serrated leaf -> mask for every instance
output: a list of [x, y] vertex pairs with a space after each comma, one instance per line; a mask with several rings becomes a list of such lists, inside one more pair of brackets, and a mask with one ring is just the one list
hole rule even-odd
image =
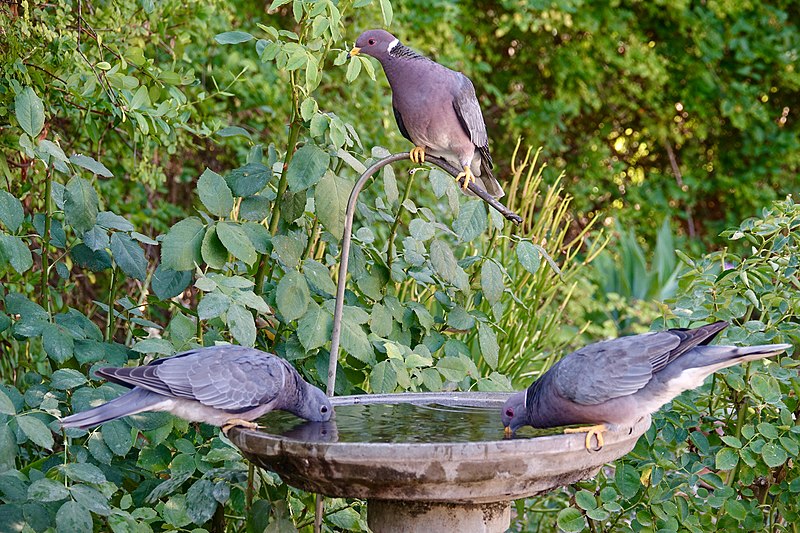
[[109, 178], [114, 176], [113, 174], [105, 165], [91, 157], [81, 154], [74, 154], [68, 159], [74, 164], [88, 170], [94, 174]]
[[247, 234], [242, 227], [238, 224], [230, 222], [219, 222], [216, 227], [217, 236], [224, 246], [233, 256], [251, 266], [257, 259], [257, 254], [253, 245]]
[[346, 73], [346, 81], [351, 84], [358, 76], [360, 72], [362, 65], [361, 61], [356, 57], [351, 57]]
[[50, 429], [39, 419], [30, 415], [23, 415], [15, 418], [19, 427], [26, 436], [35, 444], [48, 450], [52, 450], [54, 444], [54, 440]]
[[70, 492], [76, 502], [82, 505], [88, 510], [102, 516], [107, 516], [111, 514], [111, 509], [108, 503], [108, 498], [103, 494], [97, 490], [89, 486], [81, 484], [77, 484], [70, 487]]
[[730, 448], [722, 448], [715, 454], [715, 464], [717, 470], [730, 470], [734, 468], [738, 462], [739, 457], [736, 451]]
[[43, 347], [48, 356], [58, 363], [62, 363], [71, 357], [74, 352], [74, 338], [62, 327], [56, 324], [48, 323], [44, 326], [42, 333], [42, 341]]
[[99, 209], [99, 202], [97, 194], [90, 182], [82, 178], [76, 176], [69, 181], [64, 192], [64, 209], [66, 222], [78, 232], [82, 233], [89, 230], [95, 225]]
[[28, 498], [35, 501], [48, 502], [58, 501], [69, 497], [69, 491], [63, 484], [48, 478], [41, 478], [32, 482], [28, 489]]
[[484, 295], [491, 305], [495, 305], [500, 301], [505, 289], [502, 269], [497, 264], [487, 259], [482, 265], [481, 270], [481, 288]]
[[517, 244], [516, 253], [518, 260], [525, 270], [533, 274], [537, 272], [541, 263], [541, 257], [538, 250], [536, 248], [530, 241], [522, 241]]
[[384, 26], [389, 27], [393, 19], [393, 9], [390, 0], [379, 0], [382, 15], [384, 23]]
[[481, 353], [485, 361], [492, 369], [496, 369], [497, 367], [499, 355], [499, 347], [496, 335], [493, 329], [488, 325], [482, 322], [478, 323], [479, 342]]
[[7, 262], [20, 274], [24, 273], [33, 266], [33, 258], [30, 250], [23, 240], [15, 236], [0, 234], [0, 266]]
[[24, 219], [24, 211], [21, 203], [18, 199], [8, 192], [4, 190], [0, 190], [0, 219], [3, 223], [9, 232], [16, 232], [21, 225]]
[[59, 369], [52, 373], [50, 386], [55, 389], [60, 390], [68, 390], [77, 387], [86, 383], [86, 378], [83, 373], [73, 369]]
[[231, 303], [231, 298], [225, 294], [218, 292], [211, 292], [202, 298], [197, 307], [198, 318], [202, 320], [206, 320], [218, 317], [227, 311]]
[[132, 447], [133, 443], [130, 426], [121, 420], [114, 420], [107, 423], [102, 426], [102, 434], [104, 442], [115, 455], [122, 457], [126, 456]]
[[327, 267], [312, 259], [307, 259], [303, 261], [303, 272], [312, 287], [331, 296], [336, 294], [336, 287], [332, 280], [330, 272]]
[[458, 382], [464, 379], [468, 375], [469, 369], [465, 363], [461, 358], [452, 356], [445, 356], [438, 361], [436, 367], [443, 377], [449, 381]]
[[393, 392], [397, 385], [397, 374], [394, 368], [388, 359], [377, 364], [372, 370], [370, 374], [369, 381], [372, 392], [377, 393], [389, 393]]
[[16, 412], [16, 410], [13, 403], [6, 393], [0, 390], [0, 414], [10, 415], [14, 415]]
[[31, 87], [26, 87], [15, 97], [15, 113], [17, 120], [24, 131], [32, 138], [36, 138], [43, 128], [45, 119], [43, 102]]
[[343, 235], [344, 223], [348, 199], [353, 187], [351, 182], [332, 173], [327, 173], [316, 186], [315, 195], [316, 214], [327, 230], [338, 239]]
[[463, 241], [472, 241], [486, 231], [487, 227], [487, 217], [483, 200], [469, 200], [460, 206], [459, 214], [453, 224], [454, 231], [460, 236]]
[[201, 254], [204, 261], [212, 268], [220, 270], [224, 268], [229, 256], [228, 251], [218, 237], [216, 225], [209, 227], [204, 235], [201, 247]]
[[134, 230], [134, 225], [125, 218], [110, 211], [100, 211], [97, 216], [96, 223], [97, 225], [107, 229], [113, 229], [126, 232], [130, 232]]
[[208, 210], [212, 214], [219, 217], [224, 217], [228, 216], [233, 208], [234, 201], [232, 192], [224, 178], [207, 167], [198, 180], [197, 185], [197, 191], [202, 203]]
[[217, 502], [214, 496], [214, 484], [210, 481], [206, 479], [199, 479], [190, 487], [186, 494], [186, 512], [195, 524], [201, 525], [211, 519], [217, 508]]
[[145, 280], [147, 273], [147, 261], [144, 255], [144, 251], [138, 243], [125, 234], [120, 232], [114, 232], [111, 237], [110, 248], [112, 252], [114, 260], [124, 273], [133, 278], [141, 281]]
[[71, 500], [66, 502], [60, 507], [56, 513], [55, 521], [57, 533], [65, 533], [88, 532], [93, 531], [93, 522], [89, 510], [79, 503]]
[[227, 321], [231, 334], [238, 343], [244, 346], [253, 347], [256, 339], [256, 329], [254, 319], [252, 313], [240, 304], [234, 303], [229, 308], [227, 312]]
[[454, 255], [449, 246], [444, 242], [438, 239], [434, 239], [431, 243], [430, 248], [430, 257], [431, 263], [435, 271], [441, 276], [444, 281], [455, 284], [458, 274], [461, 269], [458, 265]]
[[201, 247], [206, 228], [202, 222], [196, 217], [189, 217], [173, 225], [162, 241], [161, 252], [161, 260], [165, 267], [175, 271], [184, 271], [193, 270], [196, 264], [202, 263], [201, 252]]
[[784, 464], [787, 460], [788, 456], [784, 448], [772, 442], [768, 442], [761, 448], [761, 455], [767, 465], [771, 468], [775, 468]]
[[140, 353], [155, 353], [169, 356], [175, 353], [175, 349], [171, 342], [165, 339], [153, 338], [150, 338], [137, 341], [131, 349]]
[[558, 512], [557, 519], [557, 526], [563, 531], [567, 533], [578, 533], [582, 531], [586, 525], [585, 519], [582, 513], [577, 509], [571, 507], [567, 507]]
[[161, 263], [156, 269], [151, 279], [151, 287], [158, 298], [164, 300], [180, 295], [188, 287], [192, 277], [191, 271], [186, 271], [178, 272], [168, 268]]
[[232, 171], [225, 176], [225, 180], [233, 194], [240, 197], [245, 197], [254, 195], [262, 190], [269, 180], [271, 176], [271, 171], [266, 167], [259, 163], [249, 163], [241, 167]]
[[290, 322], [299, 318], [305, 314], [310, 301], [310, 293], [304, 276], [295, 269], [286, 273], [279, 282], [276, 289], [276, 303], [279, 311], [286, 322]]
[[309, 351], [322, 347], [330, 340], [332, 327], [332, 317], [329, 312], [322, 308], [315, 302], [311, 301], [307, 311], [298, 321], [297, 334], [298, 338], [305, 349]]
[[318, 183], [325, 173], [330, 163], [330, 157], [327, 152], [312, 144], [306, 144], [295, 152], [287, 169], [286, 176], [288, 186], [291, 191], [296, 193], [304, 190]]

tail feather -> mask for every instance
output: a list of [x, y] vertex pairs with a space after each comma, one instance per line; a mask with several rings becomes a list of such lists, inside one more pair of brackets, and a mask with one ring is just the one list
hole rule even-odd
[[709, 346], [703, 345], [695, 347], [692, 351], [694, 365], [691, 366], [706, 368], [713, 372], [717, 370], [746, 362], [775, 356], [790, 348], [791, 344], [774, 344], [770, 345], [761, 345], [745, 347], [723, 346], [719, 345]]
[[86, 429], [123, 417], [150, 410], [156, 410], [159, 404], [165, 401], [165, 397], [143, 389], [136, 388], [131, 391], [117, 398], [97, 407], [65, 417], [59, 422], [63, 428], [73, 428]]

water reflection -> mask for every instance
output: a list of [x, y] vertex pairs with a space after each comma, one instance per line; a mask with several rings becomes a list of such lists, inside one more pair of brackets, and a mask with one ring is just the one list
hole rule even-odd
[[[388, 443], [430, 443], [477, 442], [503, 440], [503, 428], [499, 414], [499, 407], [481, 407], [457, 405], [394, 403], [341, 405], [335, 407], [335, 415], [332, 420], [322, 423], [305, 421], [283, 411], [273, 411], [259, 421], [268, 433], [299, 441], [313, 442]], [[518, 432], [516, 438], [529, 438], [560, 433], [560, 429], [535, 430], [527, 426]]]

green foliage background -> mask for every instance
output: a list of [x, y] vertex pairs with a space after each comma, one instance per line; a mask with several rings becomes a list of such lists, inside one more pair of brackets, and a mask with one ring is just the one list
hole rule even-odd
[[[733, 322], [723, 341], [745, 343], [798, 342], [800, 210], [785, 194], [798, 191], [798, 138], [797, 7], [793, 2], [731, 3], [434, 2], [276, 0], [270, 5], [209, 1], [56, 2], [0, 5], [0, 218], [0, 531], [262, 531], [311, 530], [314, 496], [286, 487], [274, 474], [250, 468], [216, 428], [192, 425], [160, 413], [135, 416], [89, 431], [59, 431], [56, 418], [115, 396], [120, 390], [91, 377], [94, 366], [134, 364], [220, 341], [256, 346], [290, 359], [307, 379], [321, 386], [327, 369], [334, 286], [345, 202], [355, 177], [375, 159], [409, 147], [396, 130], [383, 74], [369, 57], [346, 58], [346, 51], [363, 28], [387, 26], [406, 43], [469, 75], [478, 86], [508, 204], [527, 220], [516, 228], [457, 191], [452, 179], [435, 169], [406, 174], [403, 164], [382, 171], [359, 202], [336, 394], [444, 390], [505, 390], [524, 386], [571, 348], [612, 335], [720, 319]], [[797, 521], [798, 381], [792, 353], [775, 362], [732, 369], [672, 403], [631, 454], [589, 481], [518, 504], [513, 530], [712, 530], [721, 527], [794, 531]], [[366, 530], [365, 507], [358, 501], [329, 500], [324, 525], [329, 530]]]

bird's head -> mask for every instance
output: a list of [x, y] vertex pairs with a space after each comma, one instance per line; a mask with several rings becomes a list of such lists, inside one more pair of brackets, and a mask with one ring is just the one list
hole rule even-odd
[[303, 404], [301, 413], [296, 413], [301, 417], [314, 422], [326, 422], [330, 420], [333, 413], [333, 408], [329, 399], [323, 391], [313, 386], [308, 386], [308, 401]]
[[385, 30], [376, 29], [366, 31], [361, 34], [356, 41], [355, 45], [351, 50], [348, 55], [352, 57], [361, 53], [374, 57], [380, 61], [389, 56], [390, 51], [400, 43], [398, 39]]
[[527, 425], [527, 412], [525, 402], [526, 391], [521, 391], [512, 395], [505, 403], [502, 409], [501, 417], [505, 430], [506, 437], [510, 437], [522, 426]]

